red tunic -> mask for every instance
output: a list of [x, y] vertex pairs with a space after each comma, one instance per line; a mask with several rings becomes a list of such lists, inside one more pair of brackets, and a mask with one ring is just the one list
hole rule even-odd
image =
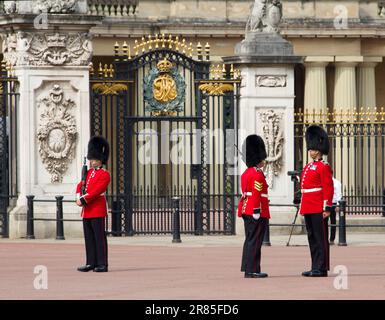
[[240, 217], [243, 215], [251, 215], [254, 213], [254, 209], [259, 209], [262, 218], [270, 218], [269, 208], [268, 191], [268, 185], [265, 179], [265, 177], [261, 169], [259, 169], [252, 167], [245, 170], [241, 177], [241, 186], [243, 194], [238, 206], [238, 216]]
[[332, 202], [334, 190], [331, 169], [328, 163], [327, 163], [322, 160], [316, 161], [307, 164], [302, 172], [301, 179], [301, 189], [302, 195], [300, 209], [300, 214], [304, 215], [307, 214], [321, 213], [324, 211], [330, 211], [330, 207], [332, 206]]
[[83, 207], [81, 216], [84, 218], [96, 218], [105, 217], [107, 214], [107, 202], [105, 197], [105, 193], [107, 189], [108, 185], [110, 181], [110, 176], [109, 172], [102, 168], [97, 169], [90, 169], [87, 173], [85, 195], [83, 196], [80, 195], [81, 190], [82, 182], [78, 183], [76, 192], [78, 197], [83, 204]]

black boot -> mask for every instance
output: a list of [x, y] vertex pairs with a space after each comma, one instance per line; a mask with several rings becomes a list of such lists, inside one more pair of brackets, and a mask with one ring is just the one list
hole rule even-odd
[[259, 273], [245, 273], [244, 277], [247, 278], [264, 278], [269, 276], [265, 273], [261, 273], [261, 272]]
[[302, 273], [303, 276], [308, 277], [326, 277], [328, 276], [327, 271], [317, 270], [310, 270], [312, 271], [307, 271]]
[[95, 267], [93, 271], [96, 272], [108, 272], [108, 267], [105, 265], [101, 265], [96, 267]]
[[83, 265], [85, 266], [78, 267], [77, 270], [81, 272], [88, 272], [95, 269], [95, 266], [91, 265]]

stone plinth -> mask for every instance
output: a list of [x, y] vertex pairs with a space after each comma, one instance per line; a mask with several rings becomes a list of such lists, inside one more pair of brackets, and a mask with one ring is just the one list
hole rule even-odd
[[[302, 63], [302, 58], [294, 55], [292, 45], [277, 34], [268, 34], [260, 32], [251, 32], [246, 35], [245, 39], [236, 46], [235, 56], [223, 58], [226, 64], [234, 64], [234, 67], [241, 69], [242, 82], [241, 86], [239, 114], [239, 138], [238, 145], [241, 146], [247, 135], [256, 133], [264, 139], [268, 155], [265, 171], [266, 179], [269, 185], [269, 195], [272, 217], [271, 223], [291, 223], [295, 215], [295, 208], [290, 206], [286, 207], [274, 207], [274, 204], [293, 204], [294, 185], [286, 171], [294, 170], [294, 67], [296, 63]], [[244, 232], [242, 220], [238, 218], [237, 229], [237, 234]], [[288, 228], [278, 229], [271, 227], [271, 233], [287, 232]], [[239, 168], [240, 175], [246, 167], [243, 162]]]

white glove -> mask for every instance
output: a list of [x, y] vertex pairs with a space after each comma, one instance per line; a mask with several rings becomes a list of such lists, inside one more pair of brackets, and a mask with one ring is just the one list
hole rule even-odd
[[258, 213], [259, 214], [254, 214], [252, 215], [255, 220], [258, 220], [260, 218], [260, 214]]

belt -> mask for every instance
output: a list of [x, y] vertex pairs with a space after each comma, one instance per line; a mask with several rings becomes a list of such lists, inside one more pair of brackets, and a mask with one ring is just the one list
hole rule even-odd
[[301, 189], [301, 192], [304, 193], [310, 193], [315, 192], [322, 191], [322, 188], [314, 188], [310, 189]]
[[[243, 195], [243, 197], [250, 196], [252, 196], [252, 192], [244, 192]], [[261, 197], [265, 197], [268, 198], [268, 195], [266, 194], [261, 194]]]

